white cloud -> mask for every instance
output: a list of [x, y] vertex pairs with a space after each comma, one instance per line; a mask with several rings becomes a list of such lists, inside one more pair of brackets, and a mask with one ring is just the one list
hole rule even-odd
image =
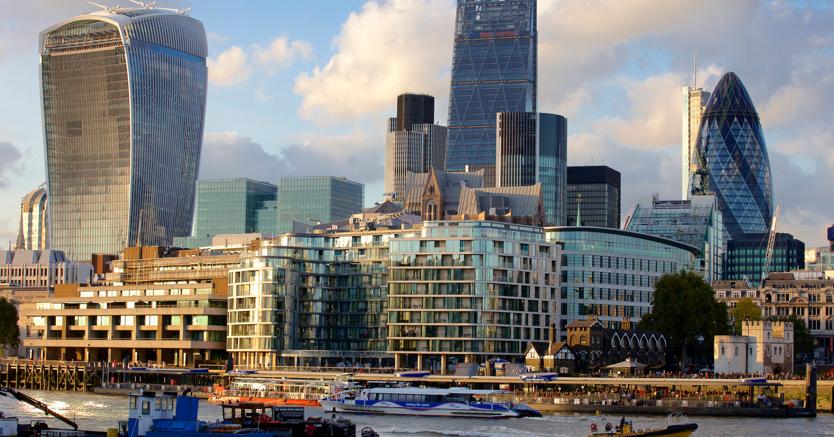
[[207, 59], [208, 73], [209, 82], [214, 85], [221, 86], [229, 86], [238, 84], [246, 81], [251, 74], [251, 69], [248, 63], [248, 58], [243, 49], [238, 46], [232, 46], [221, 53], [216, 57]]
[[343, 176], [353, 180], [369, 183], [382, 179], [382, 158], [376, 151], [382, 149], [382, 144], [375, 144], [373, 137], [363, 130], [355, 130], [345, 134], [318, 133], [301, 135], [293, 139], [291, 144], [275, 151], [270, 151], [254, 140], [232, 131], [206, 133], [204, 138], [200, 172], [200, 178], [221, 178], [246, 176], [255, 179], [275, 182], [282, 176], [306, 176], [329, 175]]
[[334, 42], [336, 52], [324, 66], [316, 66], [312, 71], [298, 75], [293, 90], [303, 98], [298, 114], [303, 118], [315, 120], [320, 123], [349, 120], [372, 114], [376, 115], [393, 106], [397, 95], [406, 90], [430, 93], [436, 97], [436, 119], [445, 119], [445, 103], [448, 93], [454, 13], [454, 3], [450, 0], [392, 0], [383, 2], [368, 1], [359, 13], [351, 13]]
[[255, 44], [252, 49], [252, 58], [259, 64], [267, 69], [267, 73], [271, 74], [278, 70], [284, 69], [290, 67], [297, 59], [310, 60], [313, 54], [313, 46], [308, 42], [300, 40], [290, 40], [285, 36], [280, 36], [273, 39], [265, 48]]

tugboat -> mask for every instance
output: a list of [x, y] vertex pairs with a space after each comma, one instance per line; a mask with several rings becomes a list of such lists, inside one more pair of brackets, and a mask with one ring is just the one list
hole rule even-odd
[[129, 420], [121, 426], [122, 430], [121, 435], [125, 437], [220, 437], [231, 434], [237, 435], [244, 434], [248, 437], [356, 437], [356, 427], [352, 422], [342, 419], [309, 418], [304, 407], [280, 407], [254, 403], [223, 404], [223, 420], [211, 423], [197, 419], [199, 402], [197, 398], [167, 392], [159, 394], [152, 392], [144, 392], [130, 395]]
[[[685, 437], [689, 437], [699, 426], [694, 423], [681, 423], [667, 424], [666, 428], [635, 429], [631, 421], [627, 420], [623, 417], [620, 421], [619, 425], [615, 426], [610, 423], [606, 423], [603, 430], [595, 423], [591, 423], [591, 433], [588, 437]], [[681, 415], [672, 415], [669, 419], [676, 419], [679, 421], [686, 418]]]

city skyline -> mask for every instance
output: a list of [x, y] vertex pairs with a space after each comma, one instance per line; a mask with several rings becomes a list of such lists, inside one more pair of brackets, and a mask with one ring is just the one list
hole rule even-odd
[[[779, 232], [790, 232], [813, 248], [824, 242], [824, 230], [834, 216], [832, 204], [815, 200], [831, 198], [832, 190], [826, 180], [834, 165], [831, 143], [834, 133], [825, 123], [834, 110], [825, 106], [833, 93], [830, 19], [834, 16], [830, 6], [811, 2], [801, 6], [743, 2], [702, 6], [709, 12], [689, 11], [682, 4], [630, 8], [653, 12], [640, 18], [614, 4], [603, 21], [592, 21], [590, 5], [541, 1], [539, 5], [539, 111], [561, 113], [572, 120], [567, 164], [606, 164], [623, 172], [623, 214], [640, 198], [659, 191], [661, 198], [676, 198], [679, 184], [680, 87], [690, 83], [691, 51], [698, 51], [700, 86], [711, 90], [722, 73], [735, 70], [742, 77], [761, 116], [773, 168], [774, 202], [784, 204]], [[382, 199], [384, 140], [378, 122], [395, 109], [391, 99], [404, 90], [436, 95], [437, 121], [446, 119], [455, 2], [339, 2], [320, 14], [296, 4], [283, 10], [268, 5], [229, 10], [220, 3], [171, 2], [170, 7], [194, 7], [190, 15], [204, 22], [209, 36], [210, 88], [201, 178], [245, 176], [275, 182], [281, 176], [328, 174], [347, 177], [368, 184], [367, 203]], [[0, 62], [9, 67], [0, 73], [3, 94], [17, 105], [4, 105], [0, 125], [0, 200], [11, 206], [45, 180], [41, 119], [37, 89], [37, 32], [59, 20], [95, 9], [84, 2], [46, 2], [11, 6], [16, 23], [1, 33]], [[0, 216], [0, 241], [16, 239], [18, 220], [15, 206]], [[240, 25], [245, 18], [261, 23], [258, 14], [279, 20], [257, 32]], [[379, 69], [382, 58], [392, 64], [381, 82], [367, 82]], [[367, 41], [368, 31], [393, 37], [390, 43]], [[570, 26], [556, 26], [569, 11], [580, 19]], [[292, 20], [315, 17], [317, 25], [307, 30]], [[685, 26], [672, 26], [672, 22], [686, 16]], [[782, 58], [768, 59], [776, 46]], [[423, 33], [427, 38], [411, 42], [413, 35]]]

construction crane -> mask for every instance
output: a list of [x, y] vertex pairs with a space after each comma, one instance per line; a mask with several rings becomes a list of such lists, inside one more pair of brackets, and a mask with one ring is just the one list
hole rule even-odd
[[760, 289], [764, 284], [764, 282], [770, 270], [773, 256], [776, 236], [776, 230], [778, 218], [781, 210], [781, 205], [777, 205], [773, 216], [769, 234], [767, 244], [763, 268], [760, 281]]
[[48, 405], [32, 397], [12, 388], [4, 387], [0, 387], [0, 395], [14, 398], [21, 402], [23, 402], [33, 406], [41, 410], [46, 414], [51, 415], [70, 426], [77, 431], [78, 425], [73, 421], [49, 408]]

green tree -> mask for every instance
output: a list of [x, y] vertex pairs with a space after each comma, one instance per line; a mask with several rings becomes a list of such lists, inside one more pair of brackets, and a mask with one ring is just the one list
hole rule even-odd
[[0, 298], [0, 347], [0, 354], [6, 347], [11, 347], [16, 348], [19, 343], [18, 313], [16, 307], [9, 301], [5, 298]]
[[762, 310], [751, 298], [742, 298], [736, 302], [736, 306], [730, 310], [730, 316], [733, 321], [735, 334], [740, 335], [742, 321], [762, 321]]
[[666, 335], [670, 352], [680, 359], [682, 368], [686, 368], [689, 355], [699, 355], [710, 358], [714, 336], [728, 333], [729, 328], [727, 307], [724, 303], [716, 300], [712, 287], [698, 274], [691, 272], [682, 272], [675, 274], [667, 274], [660, 278], [655, 287], [652, 311], [644, 315], [639, 325], [640, 329], [657, 331]]
[[803, 320], [795, 315], [792, 315], [788, 317], [772, 317], [771, 320], [792, 322], [794, 329], [794, 343], [795, 361], [806, 362], [813, 356], [813, 352], [816, 346], [815, 340], [808, 329]]

